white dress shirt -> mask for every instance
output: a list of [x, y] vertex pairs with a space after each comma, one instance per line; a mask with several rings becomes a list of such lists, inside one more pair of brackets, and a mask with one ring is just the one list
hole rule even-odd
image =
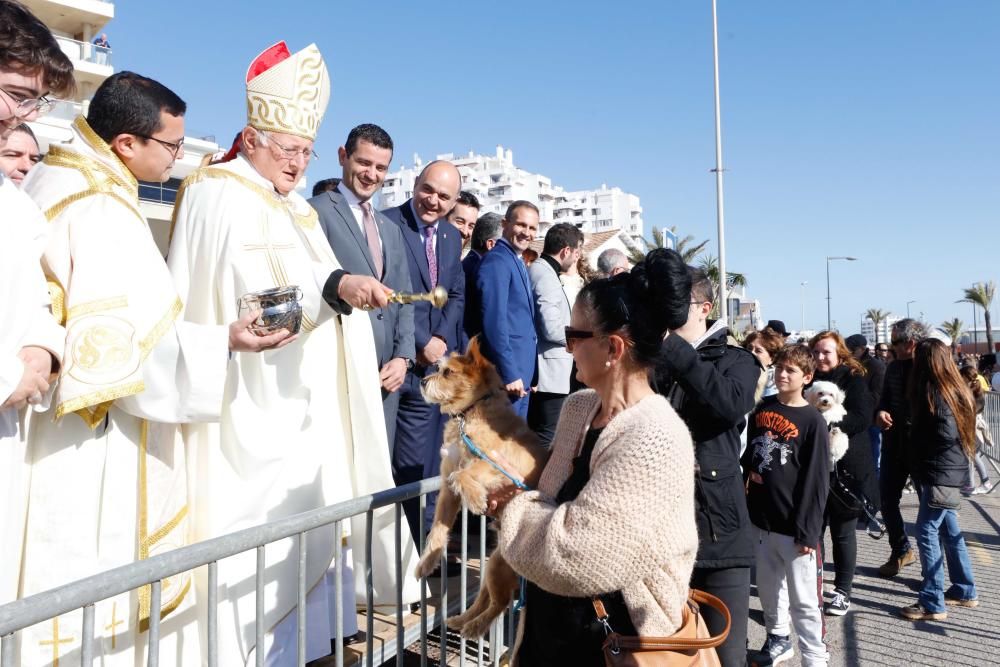
[[[357, 224], [362, 232], [362, 236], [366, 238], [363, 217], [363, 212], [360, 199], [341, 181], [338, 185], [338, 190], [344, 197], [353, 214]], [[374, 217], [376, 212], [372, 206], [372, 215], [376, 222], [376, 230], [378, 227], [378, 219]], [[381, 249], [382, 247], [382, 242], [379, 234], [378, 242]]]

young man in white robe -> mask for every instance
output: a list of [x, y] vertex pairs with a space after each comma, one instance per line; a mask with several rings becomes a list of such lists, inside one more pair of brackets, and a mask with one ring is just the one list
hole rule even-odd
[[[351, 305], [384, 307], [389, 290], [371, 277], [343, 273], [310, 205], [294, 190], [311, 159], [313, 143], [329, 97], [329, 76], [321, 54], [314, 44], [292, 55], [282, 41], [255, 58], [247, 74], [248, 123], [242, 133], [242, 150], [230, 161], [201, 169], [186, 179], [178, 192], [168, 263], [185, 306], [184, 319], [209, 325], [236, 314], [238, 298], [250, 292], [293, 285], [302, 290], [302, 328], [298, 339], [284, 348], [256, 356], [233, 355], [220, 424], [193, 424], [184, 428], [193, 488], [196, 535], [200, 540], [393, 487], [382, 409], [378, 366], [368, 314], [351, 312]], [[295, 540], [285, 540], [266, 548], [264, 647], [255, 646], [255, 554], [251, 552], [219, 562], [219, 664], [245, 664], [263, 649], [268, 665], [296, 665], [297, 552]], [[328, 571], [343, 539], [328, 526], [307, 534], [306, 661], [327, 655], [336, 630], [334, 582]], [[395, 603], [393, 508], [375, 512], [373, 542], [375, 604]], [[417, 553], [403, 526], [403, 603], [419, 597], [418, 583], [411, 577]], [[354, 571], [363, 571], [364, 515], [349, 522]], [[344, 626], [346, 635], [355, 630], [355, 584], [347, 581]], [[357, 577], [357, 602], [364, 603], [364, 579]]]
[[[31, 468], [26, 463], [26, 411], [46, 409], [51, 396], [50, 383], [61, 362], [64, 332], [51, 314], [45, 278], [39, 262], [47, 224], [37, 206], [0, 171], [0, 277], [0, 300], [4, 305], [4, 322], [0, 330], [0, 509], [0, 606], [17, 598]], [[0, 0], [0, 151], [13, 131], [24, 121], [35, 119], [50, 107], [46, 94], [70, 95], [73, 90], [72, 65], [46, 27], [22, 6]]]
[[[91, 100], [88, 117], [74, 120], [70, 142], [51, 147], [45, 161], [30, 172], [22, 187], [48, 219], [49, 234], [42, 259], [57, 321], [66, 326], [65, 344], [52, 411], [32, 418], [27, 442], [31, 476], [20, 593], [26, 596], [187, 544], [190, 537], [184, 452], [175, 423], [219, 419], [230, 354], [281, 346], [292, 340], [285, 331], [261, 339], [247, 330], [251, 317], [230, 324], [196, 325], [177, 319], [183, 306], [140, 209], [137, 180], [164, 181], [183, 147], [185, 103], [162, 84], [130, 72], [119, 72], [102, 83]], [[199, 663], [198, 637], [193, 622], [191, 574], [184, 574], [162, 581], [161, 610], [152, 610], [149, 586], [96, 604], [95, 653], [105, 666], [142, 664], [151, 613], [162, 614], [160, 664], [175, 667]], [[82, 613], [78, 610], [24, 630], [20, 637], [21, 665], [79, 661]]]

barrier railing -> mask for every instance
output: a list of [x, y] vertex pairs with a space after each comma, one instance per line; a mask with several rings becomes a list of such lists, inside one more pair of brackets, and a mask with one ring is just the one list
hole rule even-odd
[[[982, 451], [995, 471], [1000, 475], [1000, 392], [987, 391], [985, 395], [985, 403], [983, 415], [992, 437], [993, 444], [985, 443]], [[1000, 483], [996, 483], [990, 490], [995, 489]]]
[[[418, 497], [421, 518], [424, 514], [426, 495], [440, 489], [440, 476], [292, 516], [173, 550], [0, 606], [0, 667], [15, 667], [17, 632], [72, 611], [83, 610], [80, 664], [89, 667], [94, 663], [94, 629], [95, 603], [150, 585], [153, 610], [159, 607], [162, 580], [204, 566], [208, 571], [207, 664], [212, 667], [219, 665], [217, 639], [218, 561], [256, 549], [258, 601], [263, 591], [264, 546], [288, 538], [297, 538], [298, 569], [297, 644], [298, 665], [305, 665], [306, 591], [306, 534], [314, 530], [333, 530], [333, 535], [341, 535], [343, 522], [363, 514], [367, 524], [364, 569], [366, 587], [364, 664], [373, 667], [395, 657], [397, 665], [403, 665], [406, 646], [420, 640], [422, 666], [427, 664], [428, 631], [440, 626], [440, 666], [446, 665], [448, 642], [446, 623], [449, 611], [447, 567], [447, 551], [442, 557], [439, 601], [432, 618], [428, 618], [428, 580], [422, 579], [420, 587], [420, 622], [409, 630], [404, 626], [402, 554], [402, 530], [407, 530], [401, 503]], [[374, 510], [395, 506], [395, 571], [396, 577], [395, 642], [383, 644], [376, 660], [372, 576], [372, 530]], [[499, 666], [505, 636], [513, 637], [513, 615], [506, 614], [495, 622], [487, 638], [477, 642], [476, 664]], [[355, 611], [342, 609], [343, 557], [334, 558], [336, 610], [335, 665], [341, 667], [345, 664], [344, 615]], [[464, 612], [473, 593], [468, 584], [468, 512], [463, 509], [461, 521], [461, 553], [460, 596], [450, 606]], [[147, 665], [155, 667], [158, 663], [160, 614], [149, 614]], [[480, 583], [486, 551], [486, 519], [479, 517]], [[263, 603], [256, 608], [257, 647], [263, 647]], [[460, 666], [471, 660], [465, 638], [459, 640]], [[255, 650], [257, 665], [264, 665], [265, 651]]]

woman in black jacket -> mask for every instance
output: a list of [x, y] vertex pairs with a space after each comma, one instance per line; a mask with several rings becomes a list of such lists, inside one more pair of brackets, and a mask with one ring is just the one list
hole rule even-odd
[[[910, 386], [912, 425], [910, 438], [912, 473], [921, 490], [917, 524], [917, 537], [923, 579], [918, 602], [900, 609], [901, 616], [910, 620], [942, 620], [947, 617], [945, 605], [976, 607], [978, 600], [969, 556], [955, 510], [960, 504], [960, 489], [966, 477], [969, 461], [975, 451], [976, 410], [973, 398], [953, 361], [949, 347], [937, 339], [927, 339], [917, 344]], [[941, 550], [942, 546], [952, 584], [948, 590], [944, 591], [944, 574]]]
[[[809, 343], [817, 365], [813, 380], [834, 382], [845, 394], [844, 408], [847, 414], [838, 426], [849, 438], [848, 450], [837, 463], [833, 475], [839, 475], [842, 480], [853, 480], [849, 484], [853, 491], [863, 493], [873, 506], [877, 506], [879, 496], [868, 431], [874, 408], [873, 400], [864, 378], [864, 367], [851, 355], [840, 333], [826, 331], [818, 333]], [[828, 498], [825, 519], [831, 533], [835, 574], [833, 598], [823, 606], [827, 615], [844, 616], [849, 609], [857, 554], [856, 530], [858, 518], [863, 515], [859, 510], [847, 505], [835, 494], [832, 486]]]

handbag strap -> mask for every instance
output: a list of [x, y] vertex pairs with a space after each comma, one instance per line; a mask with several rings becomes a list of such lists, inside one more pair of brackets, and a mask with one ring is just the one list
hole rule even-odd
[[604, 626], [612, 645], [632, 650], [682, 650], [714, 648], [722, 644], [728, 636], [731, 626], [731, 615], [725, 604], [714, 595], [693, 588], [689, 589], [688, 606], [689, 613], [700, 614], [699, 607], [705, 605], [717, 611], [725, 620], [725, 627], [719, 634], [705, 638], [693, 638], [665, 637], [621, 636], [613, 631], [608, 621], [609, 617], [601, 599], [594, 597], [592, 602], [597, 618]]

